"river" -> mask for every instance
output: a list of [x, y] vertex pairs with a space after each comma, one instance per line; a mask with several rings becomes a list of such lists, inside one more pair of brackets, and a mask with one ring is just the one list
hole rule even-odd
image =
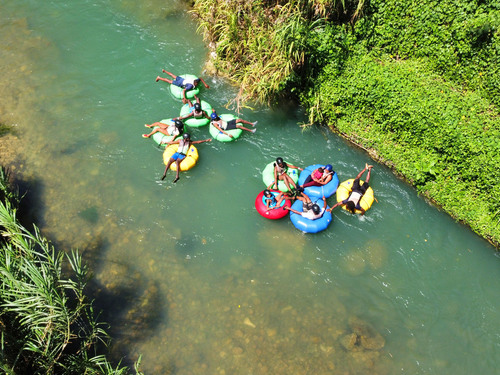
[[[141, 138], [147, 124], [178, 115], [182, 103], [170, 95], [167, 83], [154, 81], [163, 68], [176, 74], [190, 73], [202, 76], [211, 87], [199, 95], [222, 113], [235, 113], [224, 106], [235, 97], [238, 90], [219, 78], [203, 74], [203, 63], [208, 52], [182, 1], [54, 0], [11, 0], [0, 3], [0, 28], [1, 32], [0, 123], [13, 125], [13, 131], [1, 139], [2, 164], [9, 166], [27, 193], [23, 203], [42, 231], [59, 249], [79, 248], [95, 275], [91, 291], [111, 328], [113, 358], [129, 365], [142, 354], [142, 369], [148, 374], [441, 374], [494, 374], [500, 366], [500, 278], [499, 255], [491, 245], [429, 204], [382, 165], [375, 164], [370, 182], [377, 200], [365, 216], [353, 216], [340, 209], [333, 211], [333, 223], [324, 231], [314, 235], [297, 231], [288, 218], [272, 221], [259, 216], [254, 207], [255, 196], [264, 188], [261, 174], [265, 166], [279, 156], [295, 166], [331, 163], [342, 181], [355, 176], [371, 158], [321, 127], [300, 127], [305, 118], [300, 108], [285, 106], [273, 110], [263, 107], [242, 110], [239, 117], [258, 122], [256, 134], [246, 133], [233, 143], [210, 142], [198, 145], [201, 160], [174, 185], [172, 171], [163, 182], [162, 153], [151, 140]], [[195, 140], [209, 137], [207, 127], [188, 129]]]

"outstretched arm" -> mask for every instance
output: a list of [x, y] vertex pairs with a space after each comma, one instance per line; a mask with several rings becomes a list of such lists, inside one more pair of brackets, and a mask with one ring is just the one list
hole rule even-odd
[[288, 167], [300, 170], [301, 171], [304, 169], [290, 164], [288, 163], [287, 162]]
[[200, 80], [204, 85], [207, 89], [209, 89], [209, 85], [207, 85], [205, 81], [202, 79], [204, 78], [198, 77]]
[[210, 137], [209, 139], [194, 141], [190, 142], [193, 144], [198, 144], [212, 141], [212, 140]]
[[330, 212], [333, 210], [333, 209], [344, 204], [344, 202], [342, 201], [340, 202], [338, 202], [333, 206], [329, 209], [326, 210]]
[[172, 119], [175, 121], [176, 120], [183, 120], [188, 118], [194, 116], [194, 114], [195, 113], [191, 112], [189, 114], [182, 116], [180, 116]]
[[171, 141], [165, 142], [163, 141], [159, 144], [166, 144], [170, 145], [172, 144], [176, 144], [180, 143], [180, 140], [174, 140], [176, 141]]

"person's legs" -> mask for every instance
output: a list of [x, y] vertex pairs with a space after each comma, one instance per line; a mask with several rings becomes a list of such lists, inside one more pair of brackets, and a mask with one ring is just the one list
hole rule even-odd
[[145, 138], [149, 138], [150, 137], [157, 132], [161, 130], [161, 128], [156, 128], [148, 134], [145, 134], [141, 135]]
[[240, 125], [236, 125], [236, 129], [237, 128], [250, 132], [255, 133], [256, 129], [249, 129], [244, 127]]
[[368, 183], [370, 179], [371, 173], [371, 169], [374, 167], [370, 165], [367, 166], [368, 170], [367, 177], [365, 182]]
[[162, 81], [164, 81], [168, 83], [172, 84], [173, 81], [166, 78], [165, 78], [158, 76], [157, 75], [156, 82], [157, 82], [161, 80]]
[[176, 176], [174, 180], [173, 179], [173, 183], [176, 183], [179, 179], [180, 168], [180, 164], [183, 159], [179, 160], [178, 158], [176, 161], [176, 170], [177, 168], [176, 172]]
[[170, 166], [175, 160], [172, 158], [170, 158], [167, 164], [163, 175], [161, 179], [162, 180], [164, 180], [166, 176], [168, 170]]
[[169, 75], [174, 79], [178, 78], [177, 77], [176, 75], [172, 74], [172, 73], [167, 71], [164, 69], [162, 69], [162, 72], [167, 74]]
[[236, 121], [238, 123], [242, 123], [254, 126], [256, 126], [257, 122], [258, 121], [252, 122], [254, 123], [241, 119], [238, 118]]

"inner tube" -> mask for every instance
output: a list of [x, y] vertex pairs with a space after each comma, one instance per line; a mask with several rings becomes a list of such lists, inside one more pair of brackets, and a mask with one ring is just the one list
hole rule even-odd
[[[199, 127], [207, 125], [209, 123], [209, 119], [205, 117], [196, 118], [194, 117], [189, 117], [189, 119], [183, 120], [185, 124], [191, 127]], [[200, 102], [202, 109], [206, 112], [209, 117], [212, 111], [212, 107], [207, 101], [201, 100]], [[179, 117], [187, 116], [191, 111], [191, 107], [187, 103], [182, 106]]]
[[[332, 221], [332, 216], [331, 212], [325, 211], [322, 217], [316, 220], [312, 220], [305, 218], [301, 215], [290, 211], [290, 219], [295, 227], [303, 232], [308, 233], [316, 233], [325, 230], [329, 226]], [[302, 201], [298, 200], [293, 203], [291, 208], [302, 213], [303, 209]], [[320, 207], [323, 207], [323, 203], [322, 199], [312, 199], [312, 201], [320, 205]], [[328, 205], [326, 208], [329, 209]]]
[[[352, 186], [355, 179], [348, 179], [340, 184], [337, 190], [337, 194], [336, 197], [338, 203], [348, 198], [352, 190]], [[360, 205], [366, 212], [372, 206], [374, 199], [374, 191], [370, 186], [362, 197], [360, 201]], [[355, 210], [355, 213], [361, 214], [361, 210]], [[346, 207], [344, 205], [341, 207], [347, 211]], [[360, 180], [360, 184], [363, 185], [364, 181]]]
[[[279, 207], [274, 206], [272, 210], [268, 210], [265, 202], [264, 191], [261, 191], [257, 196], [255, 200], [255, 207], [258, 213], [265, 218], [274, 220], [282, 218], [287, 215], [289, 211], [283, 207], [291, 207], [291, 202], [288, 198], [282, 201]], [[270, 190], [272, 194], [276, 197], [279, 195], [280, 191], [278, 190]]]
[[[218, 130], [214, 125], [210, 124], [209, 129], [210, 135], [211, 133], [212, 138], [222, 142], [230, 142], [235, 140], [240, 137], [243, 131], [242, 129], [237, 128], [225, 131], [233, 136], [232, 138]], [[225, 121], [229, 121], [233, 119], [237, 119], [237, 117], [231, 114], [222, 114], [218, 117]]]
[[[333, 195], [336, 191], [338, 187], [339, 183], [339, 179], [336, 172], [332, 175], [332, 180], [328, 183], [322, 186], [311, 186], [304, 188], [304, 193], [310, 197], [314, 197], [321, 198], [323, 197], [327, 198]], [[307, 167], [301, 172], [298, 180], [298, 184], [302, 186], [309, 175], [315, 170], [320, 167], [325, 167], [321, 164], [316, 164]]]
[[[157, 132], [150, 137], [158, 146], [165, 148], [166, 144], [164, 143], [174, 140], [176, 137], [170, 135], [166, 135], [160, 132]], [[167, 125], [171, 125], [171, 123], [173, 123], [172, 117], [168, 119], [164, 119], [160, 121], [162, 123]], [[151, 127], [151, 131], [160, 127], [156, 126], [152, 128]], [[164, 142], [163, 144], [161, 143]]]
[[[185, 158], [181, 161], [180, 166], [180, 171], [186, 171], [194, 167], [197, 162], [199, 157], [198, 152], [195, 146], [191, 145]], [[169, 160], [174, 153], [177, 152], [178, 146], [177, 144], [172, 144], [167, 147], [163, 153], [163, 160], [165, 165], [167, 165]], [[176, 171], [178, 169], [175, 162], [170, 165], [170, 170]]]
[[[183, 98], [183, 94], [182, 93], [184, 89], [181, 87], [171, 84], [170, 85], [170, 91], [173, 96], [178, 99], [182, 99]], [[194, 88], [194, 89], [186, 91], [185, 96], [186, 94], [186, 98], [190, 98], [190, 99], [194, 97], [194, 95], [198, 95], [200, 91], [198, 86]], [[198, 79], [198, 77], [194, 75], [190, 74], [181, 74], [180, 76], [185, 79]]]
[[[267, 187], [274, 183], [274, 162], [270, 162], [263, 170], [262, 175], [263, 181]], [[288, 168], [287, 174], [291, 177], [293, 181], [297, 184], [299, 176], [298, 169], [292, 168]], [[288, 189], [283, 181], [278, 180], [278, 190], [279, 190], [287, 193]]]

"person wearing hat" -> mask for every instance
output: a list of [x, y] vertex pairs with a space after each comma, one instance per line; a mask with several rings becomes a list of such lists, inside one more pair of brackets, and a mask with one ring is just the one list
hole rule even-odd
[[[369, 182], [371, 174], [372, 165], [365, 164], [365, 168], [357, 175], [353, 182], [352, 189], [350, 193], [348, 198], [342, 201], [336, 203], [335, 205], [328, 209], [330, 213], [334, 208], [345, 205], [345, 207], [348, 211], [354, 214], [358, 209], [363, 216], [365, 213], [365, 209], [360, 205], [361, 199], [370, 186], [369, 187]], [[361, 185], [360, 180], [365, 171], [368, 171], [366, 179]]]
[[313, 203], [309, 197], [305, 194], [303, 192], [301, 198], [297, 197], [297, 199], [301, 200], [303, 204], [303, 208], [302, 212], [296, 210], [290, 207], [286, 206], [283, 208], [302, 216], [307, 219], [311, 220], [315, 220], [321, 218], [326, 210], [327, 204], [326, 199], [323, 195], [323, 201], [324, 203], [322, 208], [317, 203]]
[[274, 169], [274, 181], [271, 186], [277, 190], [279, 181], [279, 180], [283, 181], [288, 190], [292, 190], [292, 188], [297, 188], [296, 184], [293, 180], [287, 173], [289, 168], [294, 168], [302, 171], [304, 169], [293, 165], [285, 163], [282, 157], [278, 157], [273, 165]]
[[187, 99], [186, 98], [185, 92], [194, 89], [201, 81], [208, 90], [209, 86], [201, 77], [194, 79], [188, 79], [181, 76], [177, 76], [172, 73], [162, 69], [162, 72], [167, 74], [174, 79], [169, 79], [158, 76], [157, 75], [156, 82], [160, 81], [160, 80], [171, 84], [179, 87], [183, 89], [182, 94], [183, 100]]
[[175, 118], [172, 120], [183, 120], [187, 119], [191, 117], [196, 118], [206, 117], [209, 121], [211, 118], [207, 113], [206, 111], [202, 109], [201, 102], [199, 98], [195, 95], [194, 96], [194, 97], [196, 101], [194, 104], [188, 99], [182, 99], [184, 103], [189, 105], [189, 108], [190, 112], [186, 115]]
[[172, 155], [168, 162], [167, 162], [165, 170], [161, 180], [164, 180], [167, 172], [171, 164], [175, 162], [177, 167], [176, 176], [173, 182], [175, 183], [179, 180], [180, 164], [187, 154], [189, 149], [192, 144], [198, 144], [206, 142], [209, 142], [213, 139], [209, 139], [194, 141], [192, 141], [189, 133], [184, 133], [182, 139], [174, 141], [167, 142], [167, 144], [178, 144], [178, 148], [176, 152]]
[[150, 128], [155, 127], [149, 134], [143, 134], [142, 137], [147, 138], [151, 137], [155, 133], [159, 132], [166, 135], [176, 137], [184, 132], [184, 125], [182, 121], [173, 119], [170, 124], [166, 124], [161, 122], [156, 122], [152, 124], [145, 124], [145, 128], [146, 127]]
[[225, 134], [231, 138], [234, 136], [226, 132], [226, 130], [230, 130], [238, 128], [250, 132], [255, 133], [257, 129], [249, 129], [240, 125], [241, 123], [256, 126], [257, 121], [253, 122], [254, 123], [239, 118], [233, 119], [229, 121], [222, 120], [216, 113], [215, 109], [213, 109], [210, 117], [211, 119], [211, 124], [217, 128], [221, 132]]
[[317, 186], [321, 186], [325, 185], [331, 181], [334, 174], [332, 165], [328, 164], [326, 166], [315, 169], [306, 179], [302, 185], [302, 187]]

